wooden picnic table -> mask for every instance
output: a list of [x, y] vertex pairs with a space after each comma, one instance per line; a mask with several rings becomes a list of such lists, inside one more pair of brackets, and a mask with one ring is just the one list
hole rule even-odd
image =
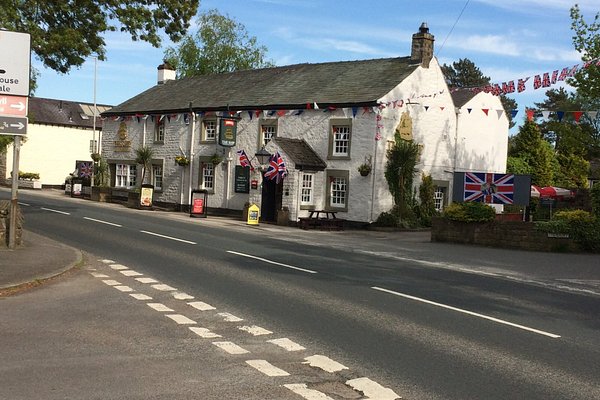
[[298, 217], [298, 224], [300, 228], [305, 230], [309, 229], [332, 230], [339, 230], [343, 229], [344, 220], [336, 217], [336, 212], [329, 210], [309, 210], [309, 217]]

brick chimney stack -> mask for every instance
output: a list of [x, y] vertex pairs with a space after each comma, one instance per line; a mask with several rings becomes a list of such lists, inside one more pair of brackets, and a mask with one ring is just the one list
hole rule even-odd
[[433, 57], [434, 43], [434, 35], [430, 34], [428, 29], [427, 23], [423, 22], [420, 27], [418, 33], [413, 34], [412, 39], [411, 60], [416, 61], [420, 61], [422, 66], [425, 68], [428, 68], [430, 62]]
[[160, 84], [164, 84], [166, 81], [171, 80], [175, 80], [176, 78], [176, 72], [175, 70], [168, 62], [164, 61], [165, 62], [157, 67], [158, 72], [158, 76], [157, 83]]

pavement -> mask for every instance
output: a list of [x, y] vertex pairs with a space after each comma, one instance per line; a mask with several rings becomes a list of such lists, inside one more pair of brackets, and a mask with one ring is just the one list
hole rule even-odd
[[[458, 252], [469, 252], [475, 247], [477, 256], [472, 257], [473, 261], [468, 264], [458, 258], [453, 260], [446, 255], [455, 252], [448, 247], [466, 246], [446, 243], [431, 243], [429, 231], [412, 232], [394, 231], [351, 230], [337, 232], [339, 235], [318, 231], [305, 231], [297, 228], [263, 224], [257, 229], [266, 234], [278, 233], [280, 239], [320, 246], [331, 246], [411, 263], [421, 265], [425, 268], [451, 269], [466, 273], [494, 276], [560, 289], [583, 292], [600, 296], [600, 254], [577, 254], [522, 252], [510, 253], [509, 257], [519, 257], [522, 263], [505, 263], [501, 261], [508, 254], [506, 249], [490, 248], [471, 246]], [[84, 263], [84, 255], [81, 251], [58, 242], [48, 237], [24, 229], [22, 245], [12, 250], [0, 246], [0, 291], [57, 276], [75, 267]], [[247, 229], [246, 223], [238, 218], [211, 217], [202, 221], [208, 225], [227, 227], [234, 229]], [[184, 213], [159, 212], [163, 217], [190, 221], [189, 215]], [[439, 254], [447, 254], [440, 259]]]

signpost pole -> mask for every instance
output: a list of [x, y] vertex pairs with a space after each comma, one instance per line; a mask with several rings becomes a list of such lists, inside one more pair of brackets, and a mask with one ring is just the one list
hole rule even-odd
[[15, 249], [16, 245], [17, 218], [18, 206], [18, 189], [19, 167], [20, 143], [21, 138], [18, 134], [14, 136], [13, 153], [12, 185], [11, 198], [11, 206], [9, 224], [9, 249]]

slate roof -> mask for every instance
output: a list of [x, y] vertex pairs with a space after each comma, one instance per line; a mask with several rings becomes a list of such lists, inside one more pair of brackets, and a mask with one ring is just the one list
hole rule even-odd
[[[29, 123], [34, 124], [42, 124], [60, 126], [66, 126], [93, 129], [93, 103], [84, 103], [53, 99], [34, 97], [29, 97], [28, 111]], [[102, 123], [100, 117], [100, 113], [110, 109], [110, 106], [96, 104], [97, 108], [96, 129], [101, 129]]]
[[453, 100], [454, 106], [460, 108], [472, 99], [477, 93], [471, 89], [464, 88], [458, 89], [451, 91], [451, 96]]
[[163, 84], [157, 85], [115, 107], [102, 115], [132, 115], [138, 113], [152, 114], [188, 111], [191, 103], [194, 111], [236, 110], [283, 109], [306, 108], [307, 103], [312, 104], [316, 102], [321, 107], [332, 105], [340, 107], [368, 105], [375, 105], [377, 100], [388, 93], [416, 69], [419, 65], [407, 57], [370, 60], [303, 64], [201, 76], [168, 81]]
[[299, 170], [322, 171], [327, 167], [327, 163], [321, 159], [317, 153], [304, 140], [279, 137], [276, 137], [271, 140], [284, 151], [291, 159], [295, 165], [295, 169]]

